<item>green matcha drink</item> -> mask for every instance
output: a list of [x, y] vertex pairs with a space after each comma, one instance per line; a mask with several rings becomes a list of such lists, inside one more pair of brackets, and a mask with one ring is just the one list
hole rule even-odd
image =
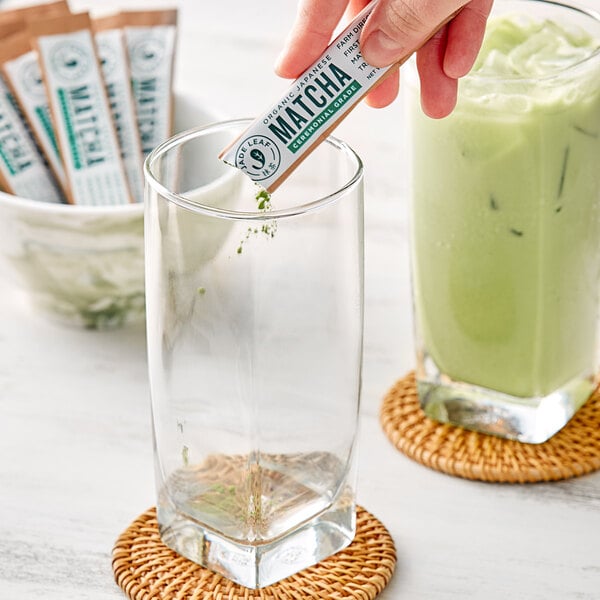
[[411, 94], [410, 119], [412, 125], [413, 259], [414, 294], [423, 378], [433, 360], [436, 371], [456, 380], [522, 398], [544, 397], [578, 379], [588, 379], [594, 371], [600, 254], [600, 37], [561, 20], [547, 20], [511, 13], [491, 19], [483, 47], [472, 74], [461, 82], [458, 107], [450, 117], [440, 120], [428, 119], [420, 110], [416, 90]]

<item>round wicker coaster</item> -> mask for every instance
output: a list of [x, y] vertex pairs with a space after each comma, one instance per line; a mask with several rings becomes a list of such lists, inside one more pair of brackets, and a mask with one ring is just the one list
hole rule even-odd
[[596, 391], [565, 427], [544, 444], [532, 445], [475, 432], [451, 425], [437, 422], [427, 417], [421, 409], [417, 395], [414, 373], [410, 373], [395, 384], [385, 397], [380, 411], [380, 421], [386, 435], [396, 448], [419, 463], [439, 471], [468, 479], [495, 482], [521, 483], [560, 480], [582, 475], [600, 469], [600, 390]]
[[163, 544], [159, 535], [155, 509], [150, 509], [135, 520], [119, 537], [113, 550], [113, 569], [117, 583], [131, 600], [300, 600], [304, 599], [321, 600], [370, 600], [375, 598], [389, 582], [395, 567], [396, 557], [395, 548], [391, 536], [383, 524], [363, 508], [357, 506], [357, 527], [355, 539], [347, 548], [319, 563], [266, 588], [256, 590], [245, 588], [182, 557]]

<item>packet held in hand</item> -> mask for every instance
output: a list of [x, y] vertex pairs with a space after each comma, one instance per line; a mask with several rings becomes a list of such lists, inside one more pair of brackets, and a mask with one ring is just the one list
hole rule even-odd
[[364, 61], [360, 52], [359, 39], [363, 27], [376, 2], [374, 2], [366, 7], [333, 41], [318, 60], [295, 81], [283, 96], [262, 115], [254, 121], [246, 131], [219, 155], [223, 161], [238, 168], [270, 192], [274, 191], [308, 155], [357, 104], [374, 85], [395, 67], [375, 68]]
[[73, 204], [100, 205], [125, 204], [132, 201], [112, 120], [88, 15], [78, 14], [29, 23], [38, 53], [55, 125], [55, 129], [68, 182], [67, 198]]
[[57, 188], [51, 173], [28, 130], [18, 108], [14, 97], [1, 76], [0, 79], [0, 184], [5, 191], [26, 198], [57, 203], [62, 201], [61, 195]]
[[109, 103], [121, 152], [121, 156], [133, 198], [137, 202], [143, 202], [143, 160], [136, 119], [136, 115], [123, 31], [121, 28], [122, 18], [119, 14], [94, 21], [95, 40], [103, 74]]
[[160, 10], [155, 11], [125, 12], [121, 13], [129, 59], [129, 64], [142, 152], [144, 157], [159, 144], [167, 139], [172, 134], [172, 94], [171, 90], [173, 73], [176, 37], [177, 10]]

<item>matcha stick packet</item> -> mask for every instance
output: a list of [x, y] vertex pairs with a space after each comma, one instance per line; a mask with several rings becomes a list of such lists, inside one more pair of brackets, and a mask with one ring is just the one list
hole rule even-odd
[[26, 120], [57, 181], [64, 191], [67, 186], [66, 177], [59, 151], [49, 106], [36, 51], [32, 48], [30, 35], [28, 30], [22, 30], [5, 39], [0, 48], [0, 71], [6, 83], [13, 93], [23, 116]]
[[376, 2], [373, 2], [357, 15], [333, 41], [323, 53], [287, 90], [283, 96], [258, 118], [233, 142], [222, 151], [219, 158], [228, 164], [235, 166], [268, 191], [273, 192], [310, 153], [349, 113], [375, 84], [391, 71], [391, 67], [381, 69], [370, 66], [362, 58], [359, 43], [360, 33]]
[[67, 0], [56, 0], [58, 1], [28, 6], [22, 8], [0, 11], [0, 27], [5, 21], [16, 20], [24, 22], [35, 21], [59, 14], [69, 14], [70, 11]]
[[109, 205], [126, 204], [132, 200], [121, 158], [121, 154], [108, 101], [89, 16], [85, 13], [31, 22], [29, 26], [39, 58], [67, 181], [67, 197], [70, 203], [89, 205]]
[[21, 18], [17, 16], [12, 16], [9, 18], [1, 18], [6, 15], [0, 11], [0, 43], [3, 47], [5, 44], [5, 38], [25, 28], [27, 23]]
[[4, 191], [29, 199], [58, 203], [62, 201], [62, 196], [46, 163], [27, 127], [12, 93], [2, 77], [0, 75], [0, 185]]
[[155, 11], [121, 12], [128, 54], [131, 78], [142, 150], [144, 156], [172, 134], [172, 114], [173, 108], [172, 85], [176, 44], [177, 22], [177, 10], [159, 10]]
[[[408, 55], [391, 66], [378, 68], [368, 64], [362, 57], [360, 46], [360, 37], [363, 27], [378, 1], [372, 0], [335, 38], [316, 61], [297, 78], [282, 96], [259, 117], [235, 140], [222, 151], [218, 157], [226, 163], [236, 167], [269, 192], [273, 192], [325, 138], [329, 135], [372, 88], [394, 72], [396, 68], [408, 59]], [[451, 15], [439, 28], [455, 16]]]
[[0, 44], [0, 71], [12, 92], [27, 123], [37, 143], [62, 190], [66, 189], [66, 179], [55, 136], [45, 89], [43, 83], [37, 55], [32, 45], [26, 23], [53, 16], [70, 14], [67, 2], [59, 1], [46, 4], [38, 5], [12, 11], [13, 17], [21, 21], [21, 26]]
[[93, 27], [98, 54], [101, 65], [109, 103], [124, 166], [131, 192], [135, 201], [143, 202], [143, 159], [137, 123], [126, 49], [124, 41], [124, 34], [121, 28], [123, 19], [121, 15], [115, 15], [93, 21]]

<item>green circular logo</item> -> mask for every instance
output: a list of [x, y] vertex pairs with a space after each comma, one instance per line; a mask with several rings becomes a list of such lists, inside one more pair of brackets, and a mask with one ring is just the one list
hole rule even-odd
[[133, 68], [145, 71], [151, 71], [156, 69], [161, 63], [165, 54], [164, 44], [161, 39], [153, 38], [147, 38], [139, 41], [132, 46], [130, 50], [130, 54]]
[[69, 80], [75, 80], [79, 78], [87, 72], [90, 66], [90, 61], [85, 48], [79, 44], [71, 41], [57, 44], [52, 50], [50, 58], [53, 68], [58, 75], [64, 79]]
[[27, 94], [36, 98], [44, 98], [46, 94], [39, 65], [36, 60], [35, 62], [27, 62], [22, 65], [18, 73], [18, 77], [22, 84]]
[[261, 135], [248, 136], [238, 147], [235, 160], [237, 167], [243, 171], [255, 181], [262, 181], [270, 177], [278, 171], [281, 161], [281, 157], [279, 149], [273, 140], [268, 137]]
[[117, 64], [117, 58], [113, 47], [109, 44], [101, 41], [102, 42], [97, 43], [97, 49], [100, 62], [104, 75], [109, 75], [114, 71]]

